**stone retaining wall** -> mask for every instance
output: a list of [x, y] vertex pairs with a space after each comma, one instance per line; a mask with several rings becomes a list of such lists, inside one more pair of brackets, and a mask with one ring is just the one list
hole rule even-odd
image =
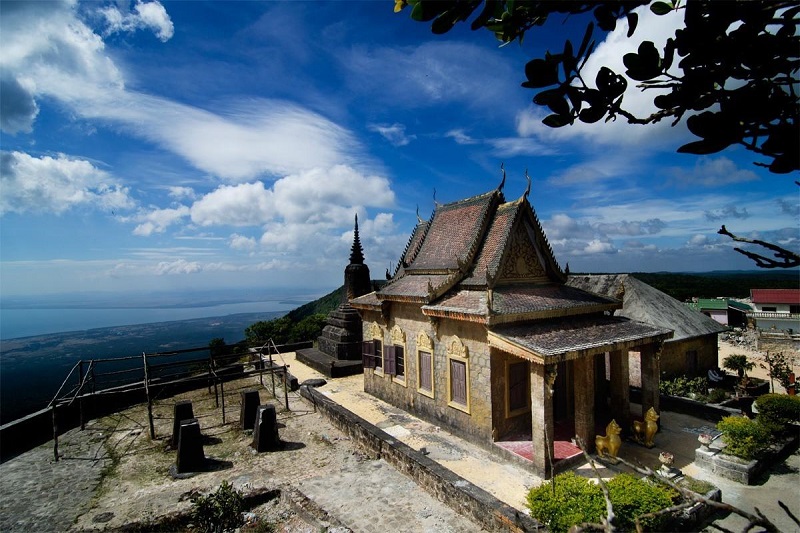
[[332, 401], [313, 387], [300, 386], [301, 395], [310, 400], [320, 412], [324, 415], [338, 428], [347, 434], [357, 445], [376, 458], [381, 458], [414, 481], [422, 488], [455, 511], [490, 531], [522, 533], [545, 530], [544, 526], [521, 512], [502, 502], [487, 492], [449, 470], [370, 423]]
[[770, 466], [783, 460], [799, 447], [800, 437], [796, 428], [794, 434], [766, 453], [759, 459], [749, 461], [723, 453], [724, 449], [708, 449], [698, 448], [695, 452], [695, 464], [700, 468], [725, 478], [733, 480], [746, 485], [755, 485], [763, 472]]

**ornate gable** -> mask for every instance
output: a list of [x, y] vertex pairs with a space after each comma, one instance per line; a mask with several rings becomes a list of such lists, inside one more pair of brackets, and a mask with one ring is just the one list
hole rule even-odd
[[514, 282], [540, 282], [549, 280], [543, 263], [543, 259], [532, 242], [530, 228], [526, 227], [525, 220], [519, 220], [506, 242], [505, 250], [496, 275], [495, 283]]

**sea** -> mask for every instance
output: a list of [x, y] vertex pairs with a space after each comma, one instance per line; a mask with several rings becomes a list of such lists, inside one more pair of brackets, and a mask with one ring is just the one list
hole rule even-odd
[[305, 302], [293, 300], [273, 300], [269, 301], [234, 303], [206, 306], [158, 308], [95, 308], [75, 307], [53, 308], [10, 308], [0, 307], [0, 341], [11, 339], [49, 334], [118, 326], [173, 321], [222, 316], [245, 313], [272, 312], [289, 312]]
[[[223, 338], [229, 345], [243, 340], [245, 328], [258, 321], [275, 319], [318, 297], [314, 296], [278, 297], [256, 301], [187, 306], [141, 307], [120, 308], [92, 307], [84, 303], [74, 306], [32, 308], [0, 306], [0, 424], [7, 423], [45, 407], [54, 396], [74, 365], [80, 360], [101, 359], [119, 359], [149, 353], [206, 347], [212, 338]], [[114, 363], [103, 365], [111, 371], [119, 365]], [[142, 365], [120, 361], [120, 366]]]

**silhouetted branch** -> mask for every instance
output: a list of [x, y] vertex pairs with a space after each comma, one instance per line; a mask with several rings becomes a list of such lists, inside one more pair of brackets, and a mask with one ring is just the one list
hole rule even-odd
[[777, 245], [756, 239], [749, 239], [737, 236], [728, 231], [724, 225], [719, 229], [718, 234], [725, 235], [738, 242], [743, 242], [764, 247], [775, 252], [774, 256], [777, 260], [766, 257], [737, 247], [734, 250], [746, 256], [754, 261], [759, 268], [791, 268], [800, 266], [800, 255]]

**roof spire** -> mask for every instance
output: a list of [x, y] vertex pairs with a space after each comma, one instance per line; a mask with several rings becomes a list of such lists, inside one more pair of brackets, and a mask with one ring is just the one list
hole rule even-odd
[[525, 176], [527, 180], [527, 187], [523, 195], [523, 197], [527, 198], [530, 192], [531, 188], [531, 179], [528, 173], [528, 169], [526, 168], [525, 172]]
[[417, 223], [420, 224], [423, 222], [423, 221], [420, 216], [419, 211], [419, 205], [417, 205], [416, 210]]
[[355, 216], [354, 235], [354, 239], [353, 244], [351, 249], [350, 264], [363, 264], [364, 260], [363, 252], [362, 247], [360, 241], [358, 227], [358, 219], [357, 212]]
[[497, 188], [498, 192], [502, 192], [506, 179], [506, 172], [504, 168], [504, 162], [501, 162], [501, 166], [500, 167], [502, 174], [502, 180], [498, 187]]

